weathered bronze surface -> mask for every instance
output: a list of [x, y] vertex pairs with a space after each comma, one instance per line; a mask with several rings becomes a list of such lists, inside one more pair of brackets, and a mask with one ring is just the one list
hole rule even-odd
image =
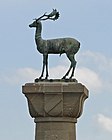
[[45, 79], [48, 79], [48, 54], [60, 54], [60, 55], [64, 53], [65, 53], [68, 58], [70, 61], [71, 62], [70, 67], [67, 72], [63, 77], [62, 79], [66, 79], [66, 78], [69, 74], [71, 70], [72, 70], [71, 74], [69, 78], [70, 79], [72, 79], [74, 75], [74, 72], [76, 65], [75, 55], [78, 51], [80, 47], [80, 42], [73, 38], [62, 38], [46, 40], [42, 39], [41, 34], [42, 30], [42, 26], [41, 21], [44, 20], [50, 19], [51, 20], [57, 20], [59, 17], [59, 11], [58, 13], [56, 9], [52, 9], [54, 10], [49, 14], [47, 15], [46, 13], [37, 19], [35, 19], [35, 21], [31, 24], [29, 25], [30, 29], [31, 27], [35, 27], [36, 28], [35, 37], [35, 41], [37, 46], [37, 50], [42, 54], [43, 54], [43, 66], [41, 76], [40, 75], [39, 79], [42, 79], [44, 72], [45, 67], [46, 69], [46, 75]]

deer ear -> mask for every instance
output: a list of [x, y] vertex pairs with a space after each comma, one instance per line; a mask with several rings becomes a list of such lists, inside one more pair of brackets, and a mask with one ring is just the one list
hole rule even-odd
[[37, 18], [36, 21], [38, 23], [40, 22], [40, 18], [39, 21]]
[[34, 21], [38, 24], [38, 20]]

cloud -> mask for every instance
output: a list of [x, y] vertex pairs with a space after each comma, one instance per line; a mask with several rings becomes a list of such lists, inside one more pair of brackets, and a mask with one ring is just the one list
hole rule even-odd
[[[32, 68], [26, 67], [28, 68], [23, 68], [17, 69], [14, 71], [13, 71], [9, 74], [10, 73], [0, 75], [1, 79], [0, 78], [0, 83], [6, 83], [10, 85], [16, 85], [20, 83], [29, 82], [34, 82], [34, 79], [38, 78], [40, 75], [41, 71], [39, 70], [37, 70]], [[61, 78], [65, 72], [67, 68], [64, 66], [57, 66], [49, 69], [49, 73], [50, 77], [48, 78], [54, 78], [58, 79], [56, 78]]]
[[58, 66], [51, 68], [50, 69], [50, 78], [54, 78], [58, 79], [59, 77], [59, 79], [63, 77], [67, 70], [67, 67], [63, 65], [58, 65]]
[[33, 82], [33, 81], [36, 77], [38, 74], [40, 72], [36, 70], [31, 68], [21, 68], [19, 69], [18, 69], [14, 71], [9, 74], [2, 75], [1, 78], [0, 83], [6, 83], [10, 85], [17, 85], [21, 83], [28, 82]]
[[[91, 51], [87, 51], [80, 54], [79, 66], [81, 67], [77, 67], [75, 71], [75, 76], [77, 80], [87, 86], [87, 87], [91, 92], [92, 93], [98, 93], [108, 89], [110, 93], [111, 89], [112, 80], [111, 76], [112, 76], [111, 72], [112, 70], [112, 59], [110, 58], [109, 60], [103, 55], [99, 53], [89, 52]], [[3, 74], [0, 80], [1, 82], [5, 81], [4, 82], [9, 84], [16, 85], [19, 83], [30, 82], [34, 82], [34, 79], [40, 76], [41, 71], [33, 68], [22, 68], [18, 69], [9, 74]], [[59, 79], [63, 77], [63, 76], [66, 72], [68, 68], [67, 63], [63, 63], [53, 67], [49, 68], [49, 78]]]
[[80, 54], [81, 59], [80, 60], [81, 64], [87, 65], [92, 68], [98, 72], [105, 72], [106, 74], [108, 71], [110, 75], [111, 71], [109, 70], [112, 70], [112, 58], [110, 57], [108, 57], [102, 54], [103, 53], [96, 52], [92, 52], [88, 50], [89, 51], [86, 51]]
[[[82, 52], [79, 56], [79, 64], [80, 64], [79, 66], [85, 67], [91, 70], [95, 73], [97, 74], [98, 78], [99, 79], [100, 79], [102, 86], [102, 90], [103, 90], [110, 93], [111, 90], [112, 92], [111, 84], [112, 86], [112, 71], [111, 73], [112, 69], [112, 57], [108, 57], [104, 55], [101, 53], [97, 52], [85, 51], [86, 52]], [[94, 84], [96, 84], [95, 82]]]
[[112, 132], [112, 118], [106, 116], [102, 114], [98, 114], [97, 117], [97, 121], [100, 127], [106, 131], [110, 132], [111, 134]]
[[[26, 67], [28, 68], [23, 68], [17, 69], [9, 74], [9, 73], [3, 75], [3, 73], [0, 77], [1, 77], [0, 82], [1, 83], [6, 83], [10, 85], [16, 85], [20, 83], [29, 82], [34, 82], [34, 79], [38, 78], [40, 75], [41, 71], [40, 70], [32, 69], [34, 68], [30, 68]], [[48, 78], [57, 78], [55, 79], [60, 78], [63, 76], [64, 70], [65, 72], [67, 68], [64, 66], [57, 66], [49, 69], [49, 73], [50, 77]]]
[[[2, 76], [2, 77], [1, 81], [6, 83], [10, 85], [16, 85], [20, 83], [30, 82], [34, 82], [34, 79], [38, 77], [39, 77], [41, 72], [38, 70], [31, 68], [22, 68], [18, 69], [8, 75]], [[89, 89], [93, 90], [97, 90], [101, 88], [101, 82], [97, 74], [93, 71], [87, 68], [83, 68], [85, 67], [81, 68], [78, 68], [76, 71], [76, 80], [77, 78], [79, 82], [81, 82], [86, 85]], [[65, 66], [59, 65], [55, 67], [49, 69], [49, 76], [50, 74], [49, 78], [54, 79], [59, 79], [63, 77], [66, 72], [68, 68]]]
[[89, 89], [94, 93], [98, 93], [102, 88], [102, 82], [98, 74], [91, 70], [91, 69], [84, 67], [80, 68], [78, 68], [77, 71], [76, 76], [79, 81], [87, 86], [88, 90]]

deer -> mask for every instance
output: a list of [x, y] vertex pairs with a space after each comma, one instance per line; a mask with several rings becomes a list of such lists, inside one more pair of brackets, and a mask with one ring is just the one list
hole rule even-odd
[[46, 67], [46, 72], [45, 79], [48, 79], [49, 74], [48, 73], [48, 55], [51, 54], [60, 54], [60, 55], [65, 53], [67, 57], [70, 61], [70, 66], [68, 70], [64, 76], [63, 75], [62, 79], [66, 79], [67, 75], [68, 77], [71, 70], [71, 74], [69, 78], [67, 79], [71, 79], [73, 78], [76, 65], [75, 55], [78, 51], [80, 47], [80, 42], [73, 38], [62, 38], [50, 39], [46, 40], [42, 39], [41, 33], [42, 31], [42, 21], [49, 20], [47, 19], [55, 21], [56, 20], [59, 18], [59, 13], [56, 9], [52, 9], [54, 10], [49, 14], [44, 13], [43, 15], [38, 18], [34, 19], [34, 22], [28, 26], [31, 28], [34, 27], [36, 28], [35, 35], [35, 41], [37, 48], [38, 51], [42, 54], [43, 54], [43, 63], [41, 75], [40, 75], [39, 79], [42, 79], [44, 75], [44, 71]]

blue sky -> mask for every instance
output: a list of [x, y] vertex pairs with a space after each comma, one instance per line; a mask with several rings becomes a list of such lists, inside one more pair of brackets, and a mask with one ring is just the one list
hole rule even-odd
[[[76, 56], [77, 63], [77, 67], [75, 72], [77, 80], [85, 85], [89, 90], [89, 97], [86, 101], [84, 105], [84, 110], [82, 116], [78, 119], [77, 128], [77, 140], [103, 140], [112, 138], [112, 113], [111, 109], [112, 103], [112, 58], [111, 54], [112, 50], [111, 46], [112, 28], [112, 0], [83, 0], [85, 1], [77, 0], [71, 0], [67, 1], [63, 0], [59, 1], [51, 0], [35, 0], [31, 1], [23, 0], [0, 0], [0, 15], [1, 19], [0, 26], [0, 45], [1, 49], [0, 54], [0, 96], [1, 100], [0, 105], [0, 139], [4, 140], [8, 139], [9, 140], [17, 139], [15, 140], [29, 140], [34, 139], [34, 133], [35, 127], [32, 119], [29, 114], [26, 99], [22, 93], [21, 86], [27, 82], [33, 82], [35, 78], [40, 75], [42, 60], [42, 56], [36, 50], [36, 46], [34, 40], [34, 29], [30, 29], [28, 25], [33, 22], [33, 19], [40, 16], [45, 12], [51, 12], [52, 8], [55, 8], [60, 11], [60, 19], [54, 22], [52, 21], [47, 21], [43, 23], [43, 29], [42, 36], [44, 39], [48, 39], [62, 37], [71, 37], [75, 38], [81, 42], [81, 47], [79, 51]], [[49, 57], [50, 77], [53, 78], [61, 78], [63, 74], [69, 66], [69, 62], [64, 54], [60, 58], [59, 55], [52, 55]]]

